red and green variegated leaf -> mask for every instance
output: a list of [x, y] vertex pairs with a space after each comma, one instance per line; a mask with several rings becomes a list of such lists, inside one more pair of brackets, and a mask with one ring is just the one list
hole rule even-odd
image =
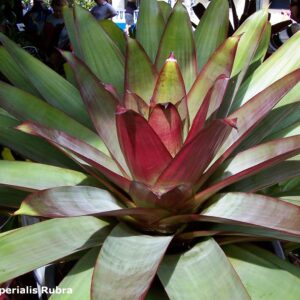
[[[81, 250], [92, 248], [101, 244], [109, 233], [111, 229], [110, 224], [94, 217], [76, 217], [74, 218], [55, 219], [24, 227], [11, 231], [1, 237], [0, 253], [2, 260], [0, 274], [0, 283], [3, 283], [35, 269], [43, 266]], [[44, 239], [47, 235], [47, 240]]]
[[158, 179], [156, 183], [157, 186], [172, 186], [185, 183], [187, 184], [191, 184], [198, 180], [216, 152], [230, 132], [232, 128], [226, 121], [220, 120], [216, 120], [197, 134], [190, 142], [185, 144], [163, 172]]
[[61, 110], [89, 128], [92, 128], [91, 123], [79, 93], [77, 89], [65, 79], [39, 60], [34, 57], [18, 46], [4, 35], [0, 32], [0, 40], [6, 49], [15, 61], [25, 76], [48, 103]]
[[197, 62], [195, 46], [192, 29], [192, 26], [187, 12], [181, 1], [177, 1], [177, 2], [170, 16], [160, 43], [159, 51], [158, 51], [155, 64], [158, 70], [160, 70], [172, 51], [173, 52], [178, 61], [179, 66], [184, 80], [187, 92], [189, 90], [196, 77], [197, 73]]
[[197, 52], [198, 70], [201, 70], [202, 68], [207, 62], [210, 57], [214, 52], [227, 37], [228, 28], [229, 24], [229, 6], [227, 0], [215, 0], [211, 1], [203, 16], [201, 17], [201, 21], [197, 27], [195, 31], [195, 40]]
[[183, 142], [182, 137], [182, 124], [180, 116], [175, 106], [170, 103], [164, 105], [156, 105], [152, 110], [149, 117], [149, 121], [148, 121], [150, 125], [159, 137], [170, 153], [174, 157], [181, 147]]
[[1, 60], [0, 69], [1, 73], [15, 86], [27, 92], [36, 96], [40, 97], [39, 93], [31, 83], [29, 79], [26, 77], [22, 71], [19, 66], [6, 49], [2, 46], [0, 48], [0, 62]]
[[201, 212], [200, 216], [210, 217], [214, 218], [214, 222], [220, 223], [246, 226], [262, 228], [266, 231], [267, 236], [285, 240], [295, 241], [300, 242], [300, 220], [299, 216], [300, 212], [300, 207], [277, 199], [260, 195], [247, 193], [228, 193], [216, 196], [208, 203], [208, 207]]
[[140, 2], [139, 13], [139, 17], [137, 21], [136, 30], [136, 38], [145, 50], [149, 57], [152, 63], [154, 63], [157, 53], [161, 37], [163, 33], [164, 29], [164, 21], [163, 16], [160, 10], [158, 5], [158, 1], [148, 0], [144, 0]]
[[123, 173], [113, 159], [107, 156], [100, 151], [85, 143], [63, 132], [53, 129], [49, 128], [30, 122], [26, 122], [16, 128], [23, 132], [41, 137], [45, 139], [55, 146], [60, 146], [72, 152], [78, 157], [100, 171], [104, 175], [112, 181], [123, 189], [128, 190], [130, 181], [129, 181], [128, 177], [123, 177]]
[[78, 43], [80, 46], [80, 54], [76, 53], [89, 67], [98, 78], [103, 82], [113, 84], [121, 95], [124, 89], [124, 56], [120, 50], [97, 21], [91, 14], [90, 12], [84, 9], [79, 6], [75, 6], [74, 10], [75, 16], [75, 34], [78, 39]]
[[[232, 112], [235, 108], [240, 106], [245, 103], [254, 96], [276, 81], [284, 76], [300, 67], [300, 52], [296, 50], [299, 48], [300, 32], [299, 32], [294, 35], [281, 47], [264, 62], [241, 86], [235, 100], [235, 105], [232, 110]], [[285, 105], [289, 102], [290, 103], [295, 100], [295, 101], [299, 101], [299, 93], [300, 85], [297, 85], [297, 88], [294, 89], [289, 93], [284, 98], [278, 105]]]
[[21, 133], [14, 128], [21, 123], [20, 122], [12, 118], [0, 114], [0, 136], [1, 144], [7, 147], [12, 150], [17, 151], [21, 156], [36, 162], [62, 167], [69, 168], [75, 170], [79, 170], [80, 168], [74, 162], [64, 155], [59, 151], [50, 145], [45, 141], [39, 138], [31, 136], [27, 134]]
[[62, 186], [89, 185], [96, 186], [96, 181], [87, 175], [80, 172], [62, 168], [30, 162], [12, 161], [8, 161], [0, 160], [0, 166], [1, 170], [0, 175], [0, 184], [9, 187], [14, 187], [21, 190], [30, 191], [42, 190], [45, 189]]
[[300, 70], [296, 70], [273, 84], [260, 93], [255, 96], [235, 112], [228, 117], [237, 119], [237, 127], [239, 129], [231, 132], [219, 150], [202, 180], [202, 183], [208, 178], [248, 135], [282, 98], [300, 81]]
[[144, 50], [140, 45], [135, 39], [128, 38], [127, 41], [126, 62], [125, 67], [125, 89], [136, 94], [142, 98], [148, 105], [152, 96], [157, 76], [156, 71], [151, 62], [148, 56]]
[[228, 84], [229, 78], [221, 74], [217, 79], [215, 83], [210, 89], [204, 99], [197, 113], [187, 136], [186, 143], [195, 137], [204, 127], [206, 120], [210, 118], [214, 118], [217, 116], [218, 110], [222, 102]]
[[99, 23], [106, 33], [120, 50], [123, 55], [125, 55], [126, 49], [126, 38], [125, 34], [116, 23], [115, 24], [112, 20], [106, 19], [105, 20], [101, 20]]
[[170, 15], [172, 11], [172, 8], [170, 4], [166, 2], [162, 1], [158, 1], [159, 8], [163, 16], [164, 21], [165, 23], [166, 24]]
[[113, 292], [115, 299], [142, 299], [144, 298], [157, 271], [159, 265], [166, 250], [172, 239], [172, 236], [152, 236], [144, 235], [130, 229], [124, 225], [118, 225], [112, 231], [106, 239], [102, 247], [95, 266], [92, 285], [92, 300], [109, 299]]
[[239, 37], [230, 37], [222, 44], [210, 58], [205, 66], [198, 75], [196, 80], [188, 94], [188, 104], [191, 121], [195, 118], [196, 114], [204, 100], [206, 95], [217, 79], [222, 75], [230, 77], [231, 72], [237, 47], [239, 41]]
[[182, 254], [168, 255], [164, 257], [158, 271], [158, 275], [166, 290], [170, 299], [178, 300], [201, 299], [218, 299], [245, 300], [250, 298], [246, 290], [235, 271], [229, 262], [227, 258], [217, 243], [213, 239], [209, 239], [197, 244], [192, 248]]
[[116, 119], [118, 134], [120, 145], [126, 159], [129, 168], [134, 178], [135, 179], [144, 183], [153, 184], [161, 173], [172, 159], [172, 157], [158, 136], [143, 117], [133, 111], [120, 107], [117, 113]]
[[22, 215], [39, 216], [48, 218], [67, 217], [88, 215], [101, 216], [124, 216], [128, 215], [132, 216], [153, 222], [162, 218], [168, 215], [168, 213], [162, 209], [132, 208], [127, 208], [115, 199], [110, 193], [105, 190], [97, 188], [82, 186], [75, 187], [65, 187], [55, 188], [38, 192], [32, 194], [23, 201], [20, 208], [13, 215]]
[[153, 105], [161, 103], [170, 103], [175, 104], [182, 100], [186, 102], [186, 92], [184, 83], [182, 75], [176, 59], [173, 53], [171, 54], [163, 66], [159, 74], [154, 91], [151, 101], [152, 106]]
[[[292, 137], [276, 140], [263, 144], [257, 146], [244, 151], [236, 155], [233, 159], [221, 166], [213, 176], [209, 183], [209, 187], [203, 190], [203, 191], [196, 195], [196, 202], [201, 203], [223, 188], [248, 176], [254, 174], [286, 159], [294, 156], [300, 153], [300, 135]], [[268, 176], [272, 177], [272, 173]]]
[[132, 110], [138, 113], [143, 116], [144, 116], [145, 119], [148, 119], [149, 115], [149, 107], [143, 99], [141, 98], [136, 94], [129, 91], [126, 91], [124, 97], [124, 105], [128, 110]]
[[3, 82], [0, 82], [0, 106], [4, 108], [8, 112], [19, 120], [21, 121], [32, 120], [41, 124], [47, 126], [60, 130], [62, 130], [82, 140], [107, 154], [109, 152], [97, 134], [82, 125], [64, 113], [38, 98], [21, 90]]
[[286, 161], [279, 163], [274, 166], [260, 172], [243, 180], [237, 182], [229, 186], [228, 188], [230, 191], [243, 192], [255, 192], [276, 184], [287, 180], [300, 175], [300, 162], [292, 160], [293, 161]]
[[65, 52], [64, 54], [74, 71], [82, 96], [97, 132], [103, 140], [113, 157], [121, 166], [128, 175], [129, 171], [119, 145], [116, 127], [115, 114], [118, 101], [115, 97], [97, 78], [86, 65], [74, 56]]
[[289, 300], [296, 300], [299, 298], [300, 290], [300, 270], [298, 268], [287, 261], [280, 258], [268, 251], [251, 244], [241, 244], [237, 245], [229, 245], [224, 247], [223, 249], [237, 273], [241, 279], [252, 299], [265, 299], [280, 300], [288, 297]]

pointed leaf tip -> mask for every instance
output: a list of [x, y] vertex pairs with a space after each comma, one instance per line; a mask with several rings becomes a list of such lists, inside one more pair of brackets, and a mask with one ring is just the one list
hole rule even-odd
[[223, 120], [224, 123], [236, 129], [238, 129], [237, 124], [238, 118], [235, 118], [231, 119], [227, 118]]
[[127, 112], [128, 111], [129, 111], [127, 108], [121, 105], [117, 105], [116, 111], [116, 115], [121, 115]]
[[169, 56], [167, 60], [168, 61], [178, 62], [177, 61], [177, 60], [175, 56], [173, 51], [172, 51]]

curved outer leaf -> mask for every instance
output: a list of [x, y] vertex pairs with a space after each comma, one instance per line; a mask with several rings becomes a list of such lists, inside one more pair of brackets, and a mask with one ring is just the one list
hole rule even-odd
[[136, 28], [136, 38], [145, 50], [149, 57], [152, 63], [154, 63], [157, 53], [159, 45], [164, 28], [164, 21], [163, 16], [160, 10], [158, 5], [158, 1], [148, 0], [144, 0], [140, 2], [139, 13], [139, 17], [137, 21]]
[[43, 97], [47, 102], [71, 116], [81, 123], [90, 128], [91, 128], [91, 123], [81, 98], [77, 89], [61, 76], [37, 59], [19, 47], [0, 32], [0, 39], [4, 46], [16, 62], [21, 70], [27, 78]]
[[152, 96], [157, 76], [156, 71], [153, 66], [149, 58], [142, 47], [140, 45], [135, 39], [128, 38], [127, 41], [126, 59], [125, 70], [126, 73], [125, 78], [125, 89], [136, 94], [144, 100], [148, 105]]
[[213, 239], [196, 244], [193, 248], [182, 254], [172, 255], [165, 256], [159, 268], [158, 273], [159, 277], [163, 284], [170, 298], [176, 300], [194, 300], [201, 299], [205, 300], [218, 299], [245, 300], [250, 298], [236, 273], [219, 246]]
[[296, 300], [299, 298], [300, 290], [300, 274], [299, 269], [286, 261], [281, 259], [267, 251], [249, 244], [239, 246], [233, 245], [228, 245], [223, 248], [230, 261], [235, 269], [253, 300], [261, 300], [266, 299], [279, 300], [287, 298], [290, 300]]
[[0, 82], [0, 106], [12, 115], [21, 121], [32, 120], [46, 126], [65, 131], [65, 132], [82, 140], [107, 154], [108, 153], [107, 149], [98, 135], [55, 108], [38, 98], [8, 84]]
[[120, 95], [124, 92], [124, 56], [119, 49], [99, 24], [97, 20], [92, 16], [90, 12], [84, 9], [79, 6], [75, 6], [74, 10], [75, 16], [76, 37], [78, 38], [78, 43], [80, 46], [80, 55], [75, 54], [83, 60], [102, 82], [111, 84], [116, 88]]
[[206, 95], [217, 79], [222, 75], [230, 78], [231, 71], [233, 64], [238, 43], [240, 38], [238, 37], [230, 37], [222, 44], [210, 58], [205, 66], [198, 75], [196, 80], [188, 94], [188, 105], [191, 121], [194, 119], [196, 114], [204, 100]]
[[[300, 67], [300, 54], [297, 50], [299, 47], [300, 35], [300, 31], [294, 35], [281, 47], [262, 64], [241, 86], [235, 100], [235, 107], [232, 108], [232, 111], [237, 107], [245, 103], [250, 99], [256, 94], [264, 89], [277, 80]], [[298, 84], [296, 88], [295, 88], [289, 93], [284, 98], [277, 106], [281, 106], [294, 101], [299, 101], [299, 96], [300, 84]]]
[[215, 196], [208, 205], [208, 207], [201, 212], [200, 216], [211, 217], [218, 223], [232, 224], [262, 228], [267, 232], [269, 232], [266, 236], [274, 237], [280, 239], [300, 242], [300, 218], [299, 220], [300, 207], [282, 201], [277, 199], [256, 194], [236, 193], [228, 193]]
[[60, 283], [58, 287], [62, 289], [72, 289], [72, 293], [59, 294], [59, 293], [51, 295], [50, 300], [77, 300], [90, 299], [91, 295], [90, 296], [92, 276], [94, 270], [94, 266], [99, 252], [99, 248], [94, 247], [83, 256], [76, 264], [72, 269], [64, 278]]
[[56, 219], [47, 221], [17, 229], [0, 237], [0, 254], [2, 259], [0, 273], [0, 282], [2, 283], [21, 275], [78, 251], [96, 246], [102, 243], [111, 229], [108, 223], [93, 217], [77, 217], [79, 218]]
[[170, 153], [174, 157], [181, 147], [183, 142], [182, 135], [182, 125], [180, 116], [175, 106], [169, 103], [167, 106], [159, 105], [155, 106], [150, 114], [149, 121], [148, 121], [150, 125], [159, 137]]
[[172, 236], [153, 236], [143, 235], [136, 232], [123, 225], [118, 225], [112, 231], [105, 241], [101, 250], [95, 266], [95, 270], [93, 275], [92, 292], [92, 300], [101, 299], [111, 299], [113, 290], [115, 299], [122, 299], [126, 300], [139, 299], [143, 299], [145, 296], [155, 275], [160, 262], [168, 246], [172, 239]]
[[128, 178], [124, 177], [120, 169], [113, 159], [107, 156], [98, 150], [79, 140], [62, 132], [44, 127], [33, 123], [28, 122], [16, 127], [20, 130], [27, 133], [41, 137], [45, 139], [56, 146], [60, 146], [72, 152], [78, 157], [89, 164], [97, 169], [103, 174], [116, 184], [127, 191], [130, 183]]
[[143, 117], [133, 111], [129, 111], [120, 107], [116, 117], [117, 128], [120, 145], [126, 159], [129, 168], [134, 178], [138, 181], [148, 184], [153, 184], [164, 169], [168, 165], [172, 158], [172, 157], [158, 136]]
[[215, 0], [211, 1], [194, 33], [197, 52], [198, 70], [201, 70], [202, 68], [207, 62], [210, 57], [214, 52], [227, 37], [228, 28], [229, 24], [229, 5], [227, 0]]
[[0, 136], [1, 144], [6, 146], [20, 154], [26, 158], [41, 163], [49, 164], [54, 165], [60, 167], [64, 167], [69, 168], [74, 170], [78, 170], [80, 168], [75, 163], [66, 156], [46, 142], [36, 137], [31, 136], [27, 134], [22, 133], [14, 129], [20, 122], [16, 120], [6, 116], [0, 115]]
[[19, 88], [37, 96], [40, 96], [39, 92], [37, 91], [28, 79], [20, 69], [19, 65], [18, 65], [6, 49], [2, 46], [0, 46], [0, 70], [3, 75], [14, 85]]
[[119, 145], [117, 133], [115, 116], [118, 99], [108, 90], [105, 87], [96, 77], [84, 63], [69, 53], [64, 52], [64, 55], [70, 64], [74, 71], [79, 87], [81, 93], [96, 130], [106, 145], [111, 154], [127, 175], [130, 174], [123, 155]]
[[[288, 158], [292, 157], [300, 153], [300, 135], [292, 137], [276, 140], [251, 148], [240, 153], [227, 163], [221, 166], [214, 175], [209, 187], [205, 189], [196, 196], [197, 201], [203, 201], [223, 188], [248, 176], [254, 174]], [[272, 177], [271, 173], [268, 177]]]
[[4, 161], [0, 160], [0, 184], [30, 191], [47, 189], [48, 188], [63, 186], [86, 185], [95, 185], [95, 181], [85, 174], [79, 172], [61, 168], [29, 162], [9, 161]]
[[172, 13], [170, 16], [163, 35], [160, 44], [155, 63], [158, 70], [161, 69], [165, 61], [169, 56], [172, 51], [176, 57], [185, 83], [186, 89], [188, 92], [196, 77], [197, 73], [197, 63], [196, 52], [192, 29], [191, 23], [189, 19], [189, 16], [185, 8], [182, 4], [181, 1], [177, 1]]

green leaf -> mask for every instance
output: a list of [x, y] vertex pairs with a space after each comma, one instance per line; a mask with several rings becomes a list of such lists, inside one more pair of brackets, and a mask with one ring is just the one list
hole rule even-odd
[[94, 271], [92, 287], [92, 299], [111, 299], [113, 290], [113, 298], [118, 299], [141, 299], [145, 296], [156, 273], [159, 264], [172, 238], [171, 236], [151, 236], [140, 234], [123, 225], [118, 225], [112, 231], [105, 241], [99, 255]]
[[233, 300], [250, 299], [242, 283], [219, 246], [213, 239], [196, 244], [193, 248], [182, 254], [172, 255], [165, 256], [158, 271], [158, 275], [164, 286], [169, 296], [173, 300], [194, 300], [228, 299]]
[[15, 129], [14, 128], [21, 123], [14, 119], [0, 115], [0, 136], [1, 144], [6, 146], [15, 151], [19, 154], [26, 158], [40, 163], [49, 164], [61, 167], [65, 167], [77, 170], [80, 168], [71, 160], [56, 149], [43, 140], [23, 133]]
[[116, 88], [120, 95], [123, 93], [124, 87], [124, 56], [116, 45], [107, 34], [90, 12], [84, 9], [79, 6], [75, 6], [74, 10], [75, 16], [75, 30], [79, 45], [80, 45], [80, 54], [76, 53], [76, 55], [82, 59], [102, 82], [111, 84]]
[[0, 70], [3, 74], [12, 84], [21, 89], [37, 96], [40, 96], [39, 92], [37, 91], [28, 79], [21, 70], [19, 66], [12, 57], [6, 49], [2, 46], [0, 48]]
[[31, 191], [38, 190], [48, 189], [49, 188], [63, 186], [86, 185], [95, 185], [96, 181], [85, 174], [75, 171], [52, 166], [29, 162], [13, 161], [4, 161], [0, 160], [0, 184], [8, 186]]
[[60, 283], [58, 288], [67, 289], [72, 289], [72, 293], [68, 294], [53, 294], [50, 298], [50, 300], [79, 300], [90, 299], [90, 295], [92, 278], [94, 267], [97, 257], [99, 253], [99, 248], [95, 247], [85, 254], [76, 264], [72, 269]]
[[207, 62], [210, 57], [214, 52], [227, 37], [227, 33], [229, 24], [229, 6], [227, 0], [215, 0], [211, 1], [194, 33], [195, 35], [195, 41], [197, 52], [198, 70], [201, 70], [202, 68]]
[[15, 230], [0, 237], [0, 254], [2, 261], [0, 271], [0, 282], [2, 283], [59, 259], [78, 251], [100, 245], [104, 240], [111, 229], [109, 223], [93, 217], [76, 217], [78, 218], [57, 219], [46, 221]]
[[71, 135], [80, 139], [100, 150], [106, 153], [108, 153], [107, 149], [98, 135], [74, 120], [62, 112], [38, 98], [10, 85], [0, 81], [0, 105], [12, 115], [21, 121], [32, 120], [45, 126], [64, 131]]
[[295, 300], [299, 299], [300, 291], [300, 269], [281, 259], [267, 251], [250, 244], [246, 244], [242, 246], [230, 245], [224, 247], [224, 251], [229, 257], [231, 263], [238, 274], [250, 295], [252, 300], [283, 300], [281, 299]]
[[136, 39], [142, 46], [145, 50], [149, 57], [153, 64], [154, 63], [158, 50], [161, 37], [164, 30], [164, 21], [163, 16], [159, 8], [157, 1], [149, 0], [144, 0], [140, 2], [139, 13], [139, 17], [137, 21], [136, 28]]
[[158, 1], [159, 8], [163, 16], [164, 22], [167, 23], [169, 17], [172, 11], [172, 8], [170, 4], [164, 1]]
[[177, 59], [185, 84], [187, 92], [191, 87], [197, 75], [197, 60], [196, 53], [195, 44], [193, 36], [192, 27], [186, 8], [182, 5], [181, 1], [178, 1], [175, 6], [171, 15], [170, 16], [161, 40], [155, 63], [158, 71], [160, 70], [172, 51]]
[[4, 35], [0, 33], [0, 39], [6, 49], [14, 59], [20, 69], [32, 84], [39, 92], [47, 102], [71, 116], [81, 123], [90, 128], [92, 128], [91, 123], [81, 98], [78, 90], [66, 80], [43, 63], [19, 47]]
[[156, 71], [151, 62], [149, 58], [143, 49], [137, 41], [128, 37], [127, 44], [127, 55], [125, 71], [126, 73], [126, 77], [125, 85], [126, 89], [136, 94], [149, 104], [152, 96], [157, 76]]

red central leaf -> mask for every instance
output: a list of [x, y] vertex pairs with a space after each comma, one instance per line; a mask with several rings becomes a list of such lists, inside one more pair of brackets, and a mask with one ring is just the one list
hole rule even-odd
[[170, 162], [172, 157], [158, 136], [144, 118], [135, 112], [121, 107], [118, 107], [116, 119], [119, 140], [121, 148], [134, 178], [138, 181], [148, 184], [154, 184], [158, 177]]
[[156, 105], [153, 109], [150, 115], [149, 120], [150, 125], [160, 138], [173, 157], [178, 152], [182, 145], [182, 125], [180, 116], [175, 106], [169, 103], [165, 105]]

